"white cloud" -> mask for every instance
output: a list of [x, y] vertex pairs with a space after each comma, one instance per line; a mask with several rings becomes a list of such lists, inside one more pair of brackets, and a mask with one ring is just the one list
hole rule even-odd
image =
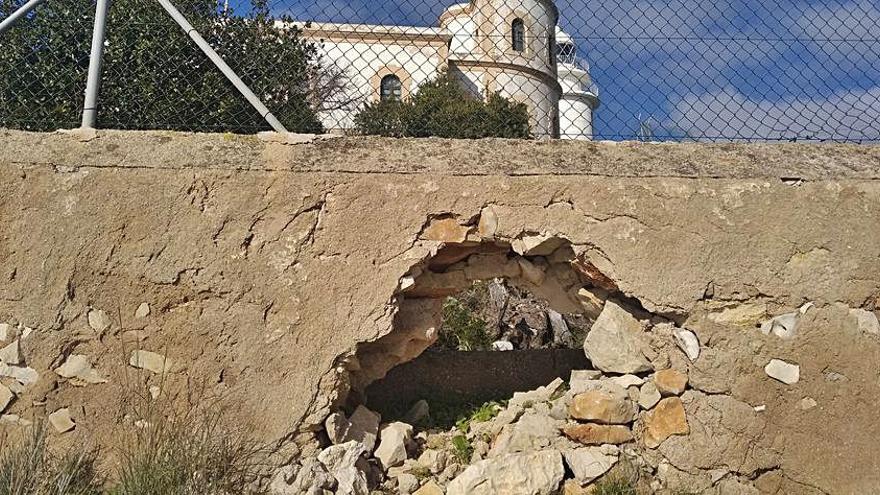
[[759, 139], [838, 140], [851, 139], [871, 141], [880, 141], [880, 85], [866, 90], [840, 91], [828, 97], [800, 98], [775, 101], [749, 99], [732, 88], [699, 95], [689, 95], [674, 103], [669, 120], [694, 138], [729, 139]]

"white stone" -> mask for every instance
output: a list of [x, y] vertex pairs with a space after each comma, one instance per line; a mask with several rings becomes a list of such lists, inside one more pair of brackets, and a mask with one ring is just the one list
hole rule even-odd
[[373, 455], [379, 462], [383, 470], [402, 464], [407, 458], [407, 445], [412, 441], [413, 426], [402, 422], [392, 422], [382, 427], [379, 436], [379, 443]]
[[544, 450], [539, 452], [512, 454], [479, 461], [469, 466], [448, 484], [446, 495], [496, 495], [500, 494], [549, 495], [556, 492], [565, 474], [561, 454], [554, 450]]
[[0, 412], [3, 412], [8, 406], [15, 396], [9, 388], [2, 384], [0, 384]]
[[798, 408], [805, 411], [813, 408], [818, 405], [816, 400], [810, 397], [805, 397], [798, 402]]
[[88, 322], [90, 327], [99, 334], [101, 334], [109, 328], [111, 324], [111, 321], [108, 315], [102, 310], [91, 309], [88, 314]]
[[775, 317], [763, 323], [761, 327], [761, 331], [764, 335], [768, 335], [772, 334], [783, 339], [790, 339], [795, 337], [796, 333], [798, 320], [800, 316], [798, 312], [789, 312]]
[[550, 446], [553, 440], [560, 436], [560, 428], [564, 425], [563, 421], [555, 420], [547, 415], [528, 410], [514, 423], [509, 424], [503, 427], [500, 433], [494, 440], [491, 448], [488, 453], [489, 457], [496, 457], [519, 452], [527, 452], [539, 450]]
[[508, 341], [500, 340], [492, 343], [492, 351], [510, 351], [514, 350], [513, 344]]
[[399, 285], [399, 290], [404, 291], [414, 286], [415, 284], [415, 278], [411, 275], [406, 275], [400, 278]]
[[58, 433], [64, 433], [74, 429], [76, 425], [73, 421], [67, 408], [62, 408], [48, 415], [48, 421]]
[[398, 492], [402, 495], [409, 495], [419, 489], [419, 482], [418, 478], [414, 475], [409, 473], [403, 473], [396, 477], [397, 483]]
[[0, 364], [0, 376], [10, 377], [15, 379], [24, 386], [28, 386], [36, 383], [39, 379], [39, 373], [32, 368], [28, 367], [9, 366], [4, 364]]
[[14, 337], [15, 333], [14, 328], [10, 324], [6, 323], [0, 323], [0, 341], [5, 341], [11, 337]]
[[609, 378], [612, 382], [624, 388], [628, 388], [634, 386], [640, 386], [645, 383], [645, 380], [637, 376], [630, 374]]
[[172, 362], [163, 355], [149, 351], [143, 350], [135, 350], [131, 352], [129, 363], [133, 367], [147, 370], [157, 374], [165, 374], [171, 371]]
[[345, 435], [350, 425], [350, 424], [345, 416], [342, 412], [336, 412], [329, 415], [325, 421], [325, 431], [329, 438], [332, 444], [345, 443]]
[[575, 478], [582, 486], [603, 475], [617, 463], [619, 449], [611, 444], [598, 447], [587, 447], [563, 450], [563, 455], [566, 465], [570, 468]]
[[516, 239], [511, 242], [511, 249], [518, 254], [526, 256], [547, 256], [551, 254], [562, 245], [566, 241], [553, 235], [542, 233], [534, 235], [524, 235]]
[[[471, 432], [476, 436], [487, 435], [491, 438], [495, 438], [505, 426], [518, 420], [525, 410], [524, 405], [515, 403], [511, 404], [509, 403], [508, 407], [501, 410], [493, 420], [481, 423], [471, 423], [470, 428]], [[502, 406], [495, 406], [500, 408]]]
[[32, 333], [33, 332], [33, 328], [24, 326], [21, 333], [21, 338], [23, 339], [27, 339]]
[[850, 318], [855, 321], [855, 324], [860, 332], [870, 335], [880, 335], [880, 321], [875, 313], [859, 308], [849, 310]]
[[767, 375], [785, 384], [793, 384], [799, 382], [799, 365], [788, 363], [778, 359], [772, 359], [764, 368]]
[[754, 406], [754, 408], [753, 408], [755, 412], [762, 412], [766, 411], [766, 405], [761, 404], [763, 405]]
[[289, 465], [280, 469], [273, 478], [269, 487], [271, 495], [323, 495], [327, 493], [332, 493], [331, 489], [335, 486], [335, 481], [320, 462], [316, 458], [310, 457], [302, 460], [300, 465]]
[[605, 372], [616, 373], [639, 373], [649, 371], [653, 369], [651, 364], [643, 354], [645, 325], [612, 300], [608, 300], [605, 305], [602, 312], [592, 326], [584, 342], [584, 350], [587, 357], [592, 362], [593, 366]]
[[644, 410], [648, 410], [654, 407], [661, 399], [661, 395], [656, 386], [653, 382], [646, 382], [641, 386], [638, 402], [639, 406]]
[[709, 313], [708, 319], [717, 323], [726, 325], [727, 324], [746, 327], [751, 327], [758, 321], [767, 315], [767, 308], [766, 303], [746, 303], [721, 309], [717, 312]]
[[158, 398], [161, 392], [161, 388], [158, 386], [150, 386], [149, 388], [149, 392], [151, 396], [152, 399], [154, 400]]
[[523, 392], [515, 392], [509, 402], [510, 405], [523, 405], [527, 403], [537, 403], [549, 401], [565, 382], [560, 378], [556, 378], [550, 384], [531, 391]]
[[331, 446], [318, 453], [318, 460], [336, 480], [338, 484], [336, 494], [341, 495], [368, 495], [369, 491], [365, 472], [363, 468], [365, 463], [362, 457], [367, 451], [363, 444], [357, 441], [350, 441], [345, 443]]
[[676, 328], [674, 331], [674, 337], [678, 346], [686, 355], [691, 362], [695, 361], [699, 358], [700, 352], [700, 343], [695, 333], [689, 330], [680, 328]]
[[602, 375], [601, 371], [597, 370], [572, 370], [570, 376], [569, 385], [570, 393], [575, 394], [586, 391], [594, 387], [595, 383]]
[[62, 365], [54, 370], [55, 373], [64, 378], [75, 379], [74, 384], [78, 384], [77, 380], [85, 383], [92, 384], [106, 383], [108, 381], [100, 375], [97, 370], [94, 369], [85, 355], [71, 354]]
[[552, 309], [548, 309], [546, 312], [553, 334], [553, 343], [558, 346], [573, 347], [575, 343], [573, 334], [571, 332], [562, 314]]
[[439, 474], [445, 469], [447, 458], [445, 451], [430, 448], [424, 450], [417, 460], [418, 464], [427, 469], [433, 474]]
[[20, 341], [17, 339], [0, 350], [0, 362], [9, 365], [17, 365], [21, 364], [22, 360], [20, 349]]
[[138, 307], [135, 312], [135, 318], [145, 318], [150, 314], [151, 310], [149, 304], [143, 301]]
[[26, 391], [26, 387], [17, 381], [13, 380], [8, 384], [8, 388], [17, 396], [23, 395]]

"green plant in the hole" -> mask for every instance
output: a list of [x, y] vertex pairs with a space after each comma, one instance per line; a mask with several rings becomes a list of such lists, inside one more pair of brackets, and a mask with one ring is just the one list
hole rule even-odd
[[503, 409], [503, 405], [499, 402], [495, 401], [490, 401], [484, 403], [475, 409], [458, 418], [456, 422], [456, 428], [461, 432], [466, 433], [472, 423], [476, 423], [488, 421], [495, 417]]
[[473, 453], [473, 449], [470, 443], [464, 435], [457, 435], [452, 438], [452, 444], [455, 456], [460, 463], [465, 464], [469, 462]]

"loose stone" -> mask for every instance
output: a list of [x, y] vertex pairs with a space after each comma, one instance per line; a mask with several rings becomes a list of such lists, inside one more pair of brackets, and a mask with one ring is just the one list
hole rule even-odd
[[567, 425], [563, 428], [563, 432], [567, 437], [584, 445], [621, 444], [632, 441], [634, 437], [630, 429], [624, 426], [616, 425], [601, 425], [589, 423], [585, 424], [571, 424]]
[[665, 397], [670, 396], [676, 396], [681, 395], [684, 391], [688, 382], [688, 378], [686, 374], [673, 369], [666, 369], [656, 372], [653, 378], [653, 381], [661, 395]]
[[603, 390], [591, 390], [574, 397], [569, 407], [569, 413], [572, 418], [604, 424], [625, 424], [634, 421], [635, 409], [627, 398], [625, 391], [619, 395]]
[[656, 448], [665, 440], [673, 435], [684, 435], [689, 433], [689, 429], [686, 417], [686, 413], [681, 399], [677, 397], [671, 397], [661, 400], [652, 410], [645, 414], [644, 420], [645, 424], [644, 439], [645, 445], [649, 448]]
[[73, 421], [67, 408], [62, 408], [48, 415], [48, 420], [51, 426], [59, 433], [64, 433], [74, 429], [76, 425]]
[[772, 359], [764, 368], [766, 374], [772, 378], [786, 384], [793, 384], [799, 382], [799, 365], [788, 363], [778, 359]]

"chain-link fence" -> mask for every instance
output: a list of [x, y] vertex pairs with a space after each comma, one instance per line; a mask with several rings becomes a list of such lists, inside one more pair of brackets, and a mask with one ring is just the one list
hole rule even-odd
[[[293, 131], [408, 136], [674, 140], [820, 140], [865, 142], [880, 141], [880, 6], [872, 0], [695, 1], [617, 0], [471, 0], [462, 4], [447, 0], [259, 0], [111, 0], [105, 29], [96, 127], [124, 129], [169, 129], [247, 133], [273, 128]], [[47, 130], [80, 126], [96, 10], [94, 0], [43, 0], [0, 34], [0, 127]], [[26, 0], [0, 0], [0, 20], [11, 20]], [[189, 35], [203, 39], [230, 68], [225, 74]]]

